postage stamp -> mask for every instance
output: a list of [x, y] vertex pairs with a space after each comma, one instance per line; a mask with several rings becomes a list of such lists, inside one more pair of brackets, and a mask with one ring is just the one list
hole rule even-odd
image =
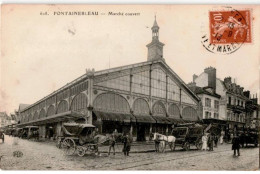
[[209, 15], [208, 22], [210, 28], [206, 27], [206, 32], [204, 31], [201, 42], [203, 46], [206, 50], [215, 54], [221, 54], [225, 55], [230, 54], [235, 52], [244, 44], [252, 43], [252, 37], [251, 14], [251, 10], [247, 9], [239, 10], [241, 9], [235, 9], [231, 7], [226, 7], [219, 10], [210, 10], [208, 14]]
[[225, 44], [238, 43], [236, 44], [245, 43], [251, 43], [251, 39], [250, 12], [249, 10], [244, 10], [240, 11], [233, 9], [230, 11], [210, 11], [209, 13], [210, 35], [210, 42], [216, 44]]

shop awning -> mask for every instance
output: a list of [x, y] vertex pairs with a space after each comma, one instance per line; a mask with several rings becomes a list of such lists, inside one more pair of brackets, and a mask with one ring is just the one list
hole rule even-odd
[[184, 123], [185, 123], [185, 121], [181, 119], [180, 119], [169, 117], [166, 118], [173, 124]]
[[23, 123], [16, 125], [19, 127], [29, 126], [32, 125], [37, 126], [35, 125], [40, 125], [48, 123], [53, 123], [57, 122], [66, 121], [70, 120], [84, 117], [86, 115], [73, 111], [69, 111], [67, 112], [61, 113], [46, 117], [35, 120], [30, 121], [30, 122]]
[[172, 124], [170, 120], [169, 121], [165, 115], [165, 117], [161, 116], [152, 116], [156, 121], [156, 123], [163, 124]]
[[149, 115], [134, 115], [135, 119], [136, 117], [136, 122], [141, 123], [156, 123], [156, 120], [154, 119]]
[[135, 117], [130, 114], [126, 113], [119, 113], [105, 112], [97, 111], [93, 111], [94, 113], [97, 117], [98, 118], [102, 120], [113, 121], [126, 122], [130, 123], [128, 122], [135, 122]]

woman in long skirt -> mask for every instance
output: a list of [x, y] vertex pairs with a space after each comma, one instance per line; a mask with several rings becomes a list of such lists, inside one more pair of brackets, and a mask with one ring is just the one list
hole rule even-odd
[[220, 144], [224, 144], [223, 143], [224, 133], [225, 135], [224, 131], [221, 131], [220, 142]]
[[207, 136], [204, 134], [202, 137], [202, 150], [207, 150]]

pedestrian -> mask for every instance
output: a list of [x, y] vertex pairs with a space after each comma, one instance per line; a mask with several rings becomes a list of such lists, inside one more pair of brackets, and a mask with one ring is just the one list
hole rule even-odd
[[111, 147], [113, 150], [113, 155], [115, 155], [115, 145], [116, 141], [115, 136], [115, 132], [113, 132], [110, 137], [109, 142], [110, 146], [109, 144], [109, 150], [108, 155], [110, 155]]
[[125, 135], [123, 138], [123, 142], [124, 146], [123, 147], [123, 151], [125, 156], [129, 156], [130, 149], [131, 147], [131, 143], [130, 139], [128, 135]]
[[156, 132], [155, 135], [155, 140], [154, 138], [155, 146], [155, 152], [159, 152], [159, 147], [160, 141], [159, 140], [159, 136]]
[[230, 134], [228, 131], [227, 136], [227, 143], [230, 142], [231, 139]]
[[230, 140], [232, 143], [232, 141], [234, 137], [233, 133], [231, 133], [230, 136]]
[[234, 156], [236, 156], [236, 151], [239, 157], [240, 155], [240, 150], [239, 152], [240, 148], [240, 139], [238, 134], [234, 136], [232, 140], [232, 150], [234, 150]]
[[217, 147], [218, 141], [218, 136], [216, 135], [215, 134], [214, 139], [215, 147]]
[[221, 131], [220, 140], [220, 144], [222, 145], [223, 144], [223, 140], [225, 132], [223, 131]]
[[207, 135], [205, 134], [203, 134], [202, 139], [202, 150], [207, 150]]
[[208, 143], [209, 151], [213, 151], [213, 147], [214, 139], [212, 133], [210, 133], [208, 139]]

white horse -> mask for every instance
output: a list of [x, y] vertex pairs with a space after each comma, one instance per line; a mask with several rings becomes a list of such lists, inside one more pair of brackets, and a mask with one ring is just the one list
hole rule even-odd
[[164, 152], [165, 152], [166, 144], [166, 142], [169, 146], [172, 152], [175, 148], [175, 142], [176, 138], [173, 136], [167, 136], [162, 134], [156, 133], [154, 133], [154, 135], [153, 140], [156, 141], [154, 140], [160, 141], [160, 145], [163, 153]]

